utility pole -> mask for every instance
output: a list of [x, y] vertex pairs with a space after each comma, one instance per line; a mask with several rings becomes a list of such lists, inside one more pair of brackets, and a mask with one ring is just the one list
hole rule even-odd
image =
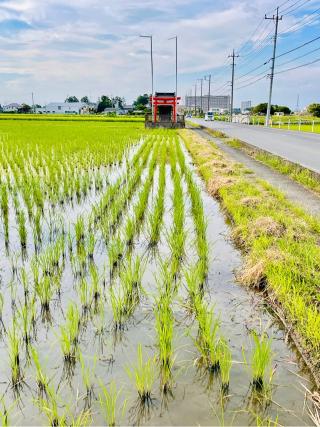
[[278, 6], [276, 10], [276, 14], [271, 17], [267, 17], [267, 15], [265, 15], [265, 19], [267, 20], [271, 20], [275, 21], [275, 32], [274, 39], [273, 52], [271, 68], [270, 81], [269, 93], [269, 97], [267, 111], [265, 126], [269, 126], [271, 108], [272, 94], [274, 75], [275, 62], [276, 50], [277, 42], [278, 30], [278, 26], [280, 19], [281, 21], [283, 16], [279, 17], [279, 8]]
[[299, 112], [300, 110], [300, 96], [298, 93], [297, 97], [296, 112]]
[[199, 80], [201, 84], [200, 89], [200, 114], [202, 114], [203, 110], [203, 101], [202, 103], [203, 99], [203, 80], [205, 79], [201, 78], [199, 79], [197, 80]]
[[195, 116], [197, 113], [197, 84], [195, 84], [195, 108], [194, 106], [195, 110], [194, 110], [195, 112]]
[[210, 102], [211, 86], [211, 74], [210, 74], [206, 76], [204, 76], [204, 80], [208, 81], [208, 97], [207, 108], [207, 112], [209, 112], [210, 108]]
[[34, 97], [33, 91], [32, 93], [32, 110], [34, 114], [35, 112]]
[[233, 107], [234, 89], [234, 74], [235, 62], [235, 58], [239, 57], [239, 55], [235, 55], [234, 48], [232, 54], [227, 57], [232, 57], [232, 72], [231, 89], [231, 95], [230, 112], [230, 122], [232, 122], [233, 112]]
[[152, 88], [151, 101], [152, 117], [152, 121], [154, 120], [153, 113], [153, 104], [154, 86], [153, 67], [153, 40], [152, 35], [140, 35], [141, 38], [148, 38], [150, 39], [150, 43], [151, 69], [151, 84]]
[[[175, 39], [175, 95], [177, 99], [178, 93], [177, 94], [178, 78], [178, 51], [177, 36], [175, 36], [171, 38], [168, 39], [171, 40]], [[175, 122], [177, 119], [177, 110], [176, 113]]]

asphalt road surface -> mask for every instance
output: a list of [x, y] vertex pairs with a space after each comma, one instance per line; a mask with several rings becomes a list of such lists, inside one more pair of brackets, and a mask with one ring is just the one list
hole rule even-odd
[[288, 131], [279, 129], [266, 128], [263, 126], [252, 126], [240, 124], [215, 121], [211, 122], [200, 119], [193, 118], [188, 120], [222, 132], [231, 137], [236, 138], [293, 162], [297, 163], [303, 166], [320, 173], [320, 134], [316, 134], [305, 132]]

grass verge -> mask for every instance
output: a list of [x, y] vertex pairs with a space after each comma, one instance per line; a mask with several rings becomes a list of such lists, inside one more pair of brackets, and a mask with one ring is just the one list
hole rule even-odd
[[[276, 155], [271, 154], [264, 150], [258, 149], [248, 144], [236, 139], [226, 139], [225, 142], [234, 148], [242, 150], [251, 157], [276, 170], [282, 174], [288, 176], [308, 189], [320, 194], [320, 175], [302, 166], [284, 159]], [[218, 137], [217, 135], [213, 135]]]
[[245, 285], [253, 287], [264, 292], [272, 308], [291, 333], [290, 334], [310, 368], [318, 384], [320, 376], [320, 295], [319, 291], [320, 275], [320, 221], [306, 213], [287, 200], [283, 194], [264, 181], [247, 177], [242, 166], [230, 160], [212, 144], [189, 130], [181, 130], [180, 134], [184, 141], [206, 183], [209, 193], [220, 200], [232, 222], [232, 237], [245, 253], [245, 262], [238, 274], [239, 281]]

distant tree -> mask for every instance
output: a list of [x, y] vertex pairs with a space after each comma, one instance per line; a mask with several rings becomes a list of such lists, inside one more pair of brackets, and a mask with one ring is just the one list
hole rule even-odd
[[320, 104], [318, 103], [313, 103], [309, 105], [307, 109], [310, 114], [316, 117], [320, 117]]
[[108, 96], [102, 95], [100, 99], [99, 98], [98, 103], [97, 112], [99, 113], [104, 111], [106, 107], [107, 108], [111, 108], [113, 106], [112, 101]]
[[82, 97], [80, 101], [84, 103], [89, 104], [90, 102], [88, 96], [83, 96], [85, 97]]
[[78, 98], [75, 96], [68, 96], [65, 100], [65, 102], [70, 103], [79, 102]]
[[267, 108], [268, 104], [266, 103], [261, 103], [256, 106], [252, 108], [252, 112], [255, 114], [266, 114], [267, 110]]
[[286, 115], [290, 115], [291, 111], [291, 109], [289, 107], [285, 106], [274, 105], [273, 107], [274, 109], [274, 113], [277, 112], [282, 112]]
[[32, 109], [31, 106], [27, 105], [28, 104], [23, 103], [18, 110], [18, 113], [30, 113]]
[[139, 106], [143, 106], [141, 107], [145, 108], [149, 102], [150, 95], [149, 97], [149, 95], [145, 93], [146, 94], [141, 95], [140, 94], [134, 102], [133, 105], [137, 108], [139, 109]]
[[114, 107], [118, 106], [117, 105], [121, 108], [123, 108], [123, 107], [125, 103], [125, 99], [122, 97], [116, 96], [111, 99], [113, 106]]

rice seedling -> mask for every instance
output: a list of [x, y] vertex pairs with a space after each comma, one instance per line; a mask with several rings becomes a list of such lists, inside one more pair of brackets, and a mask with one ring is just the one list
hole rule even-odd
[[84, 219], [82, 216], [78, 216], [77, 220], [74, 226], [76, 241], [78, 247], [81, 243], [83, 243], [85, 236], [85, 228]]
[[119, 265], [124, 253], [124, 243], [121, 238], [119, 234], [118, 236], [114, 237], [110, 243], [109, 245], [108, 252], [109, 261], [110, 269], [110, 273], [112, 276], [112, 273]]
[[195, 344], [201, 356], [200, 361], [206, 367], [212, 372], [217, 372], [220, 368], [220, 359], [218, 339], [218, 332], [220, 327], [220, 323], [218, 319], [214, 316], [213, 309], [209, 309], [205, 303], [199, 299], [196, 308], [196, 314], [199, 327], [197, 339], [195, 340]]
[[21, 382], [23, 377], [21, 369], [20, 352], [20, 338], [17, 332], [17, 321], [15, 316], [12, 321], [12, 328], [8, 332], [8, 350], [10, 359], [11, 373], [11, 380], [13, 388], [18, 388], [21, 386]]
[[140, 297], [140, 292], [142, 288], [142, 278], [144, 270], [144, 266], [142, 264], [141, 258], [137, 255], [133, 260], [133, 256], [129, 256], [126, 261], [120, 273], [120, 283], [124, 293], [125, 297], [125, 302], [124, 304], [126, 308], [127, 314], [131, 313], [136, 305], [139, 303]]
[[6, 247], [9, 243], [9, 203], [8, 192], [6, 187], [3, 183], [0, 187], [0, 205], [3, 222], [4, 231]]
[[172, 342], [173, 340], [174, 316], [170, 305], [171, 303], [171, 296], [163, 293], [156, 302], [155, 313], [155, 325], [157, 336], [157, 343], [159, 351], [159, 356], [158, 356], [160, 368], [161, 382], [161, 386], [164, 393], [166, 393], [171, 389], [172, 377], [172, 370], [174, 361], [173, 346]]
[[89, 368], [89, 366], [85, 364], [85, 363], [84, 359], [80, 351], [79, 356], [79, 357], [81, 369], [82, 380], [85, 388], [86, 394], [86, 404], [89, 408], [91, 405], [92, 398], [94, 394], [94, 386], [93, 377], [95, 376], [95, 372], [97, 360], [97, 358], [95, 355], [93, 359], [93, 363]]
[[60, 344], [64, 359], [68, 364], [73, 365], [76, 360], [76, 354], [78, 347], [78, 341], [80, 330], [80, 316], [78, 308], [75, 303], [70, 303], [68, 307], [66, 317], [66, 321], [65, 325], [60, 326]]
[[126, 371], [129, 377], [134, 383], [141, 401], [144, 404], [150, 405], [152, 402], [152, 389], [157, 376], [156, 369], [156, 361], [155, 357], [150, 357], [145, 361], [144, 361], [142, 349], [142, 345], [139, 343], [137, 350], [137, 362], [136, 366], [126, 368]]
[[5, 327], [3, 320], [3, 316], [4, 302], [4, 298], [2, 293], [0, 291], [0, 327], [1, 335], [2, 333], [2, 332], [6, 330]]
[[86, 313], [90, 310], [91, 306], [93, 300], [92, 289], [88, 284], [87, 280], [83, 279], [80, 281], [79, 288], [79, 293], [80, 301], [82, 306], [83, 314], [88, 314]]
[[54, 289], [51, 282], [50, 277], [46, 276], [43, 276], [39, 281], [34, 283], [34, 286], [35, 292], [38, 297], [40, 301], [41, 307], [41, 309], [43, 313], [51, 311], [50, 310], [50, 302], [52, 298], [54, 293]]
[[99, 394], [99, 401], [101, 410], [103, 414], [106, 425], [110, 427], [115, 427], [117, 422], [119, 422], [124, 415], [126, 408], [126, 399], [120, 402], [122, 391], [122, 389], [117, 390], [116, 383], [112, 381], [107, 389], [101, 381], [100, 385], [101, 391]]
[[227, 393], [229, 389], [230, 377], [230, 372], [232, 364], [232, 358], [230, 349], [227, 343], [224, 339], [220, 338], [218, 345], [219, 361], [221, 380], [221, 389], [223, 393]]
[[136, 232], [136, 224], [134, 218], [128, 218], [128, 219], [125, 225], [124, 231], [125, 239], [126, 243], [129, 248], [132, 247], [133, 243], [134, 236]]
[[59, 408], [60, 406], [59, 398], [53, 387], [48, 385], [46, 389], [46, 393], [45, 396], [39, 398], [37, 401], [39, 408], [46, 416], [48, 420], [48, 423], [51, 427], [66, 426], [67, 422], [66, 418], [67, 408], [61, 416]]
[[38, 352], [37, 351], [34, 347], [31, 347], [31, 354], [35, 368], [36, 368], [36, 380], [40, 396], [47, 392], [46, 391], [48, 387], [49, 383], [49, 380], [46, 375], [43, 371], [40, 361]]
[[95, 240], [95, 236], [93, 232], [91, 231], [88, 236], [87, 241], [87, 250], [88, 256], [90, 260], [93, 260], [94, 254], [95, 245], [96, 241]]
[[[272, 359], [271, 344], [271, 340], [267, 337], [266, 333], [261, 333], [260, 338], [254, 330], [251, 335], [253, 342], [254, 347], [253, 347], [251, 355], [252, 385], [254, 389], [258, 391], [262, 391], [266, 384], [266, 376], [271, 364]], [[246, 365], [248, 365], [245, 356], [243, 351], [244, 360]]]
[[201, 270], [201, 266], [199, 262], [192, 266], [187, 270], [185, 271], [184, 275], [187, 286], [189, 301], [189, 307], [191, 312], [194, 312], [196, 310], [199, 298], [202, 298], [203, 292], [202, 284], [203, 276]]
[[92, 263], [90, 266], [89, 270], [90, 270], [91, 285], [93, 298], [96, 304], [102, 293], [101, 291], [101, 288], [99, 274], [97, 269], [95, 265]]
[[77, 416], [76, 417], [72, 416], [70, 421], [70, 419], [69, 418], [68, 425], [70, 425], [72, 427], [81, 427], [88, 426], [92, 417], [92, 414], [87, 410], [83, 411], [81, 411], [81, 413]]
[[18, 230], [20, 239], [20, 243], [22, 248], [25, 249], [27, 245], [27, 236], [26, 221], [24, 212], [21, 209], [18, 214], [18, 219], [17, 217], [18, 225]]

